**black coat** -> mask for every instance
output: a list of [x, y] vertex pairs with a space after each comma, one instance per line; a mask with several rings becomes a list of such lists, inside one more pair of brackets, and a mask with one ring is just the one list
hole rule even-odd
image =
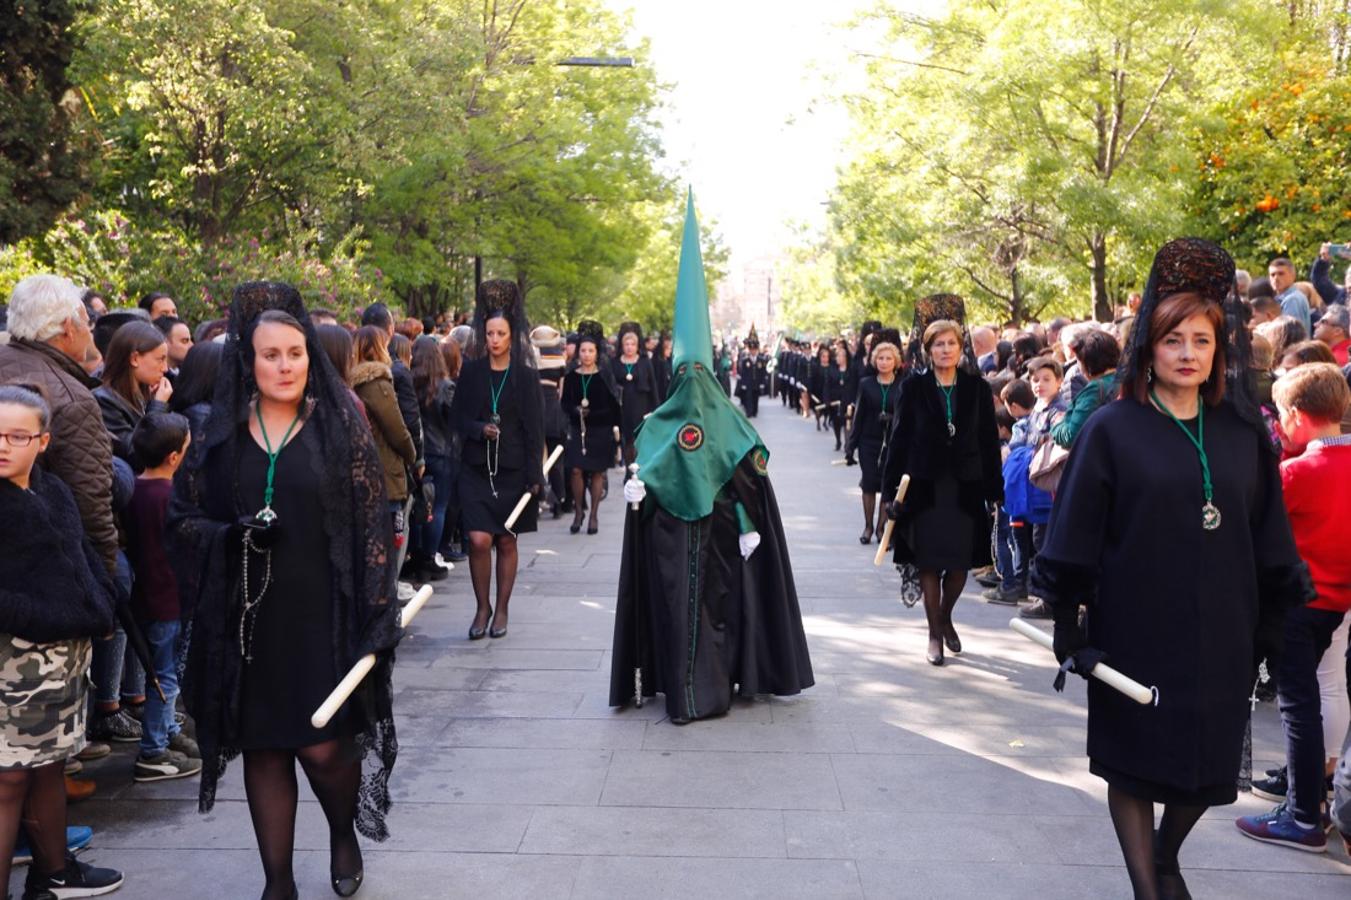
[[[945, 399], [931, 371], [918, 372], [905, 378], [884, 461], [881, 491], [884, 501], [894, 498], [901, 476], [909, 473], [911, 480], [896, 530], [898, 536], [917, 514], [934, 506], [937, 479], [951, 474], [959, 484], [959, 505], [977, 524], [973, 558], [978, 566], [989, 563], [992, 520], [988, 505], [1003, 502], [1002, 462], [991, 389], [982, 377], [958, 370], [952, 399], [955, 434], [948, 434]], [[896, 540], [895, 562], [912, 563], [910, 549], [903, 540]]]
[[646, 415], [654, 411], [661, 401], [658, 397], [656, 376], [650, 360], [639, 354], [631, 372], [621, 359], [615, 358], [610, 364], [614, 379], [621, 392], [623, 409], [621, 428], [625, 442], [632, 442], [635, 431]]
[[0, 479], [0, 582], [0, 631], [37, 643], [110, 635], [114, 622], [114, 586], [91, 542], [87, 540], [71, 490], [58, 478], [34, 466], [30, 480], [30, 491], [22, 490], [7, 479]]
[[1202, 484], [1196, 449], [1172, 420], [1130, 398], [1098, 409], [1077, 438], [1057, 492], [1044, 544], [1033, 567], [1033, 590], [1059, 610], [1088, 604], [1088, 644], [1106, 652], [1110, 665], [1141, 683], [1159, 687], [1158, 707], [1137, 704], [1096, 680], [1089, 680], [1088, 754], [1095, 766], [1180, 792], [1209, 792], [1210, 803], [1233, 802], [1249, 710], [1247, 699], [1252, 687], [1256, 638], [1279, 635], [1285, 607], [1302, 601], [1303, 568], [1296, 551], [1284, 508], [1275, 457], [1258, 429], [1241, 419], [1227, 402], [1205, 413], [1204, 434], [1221, 526], [1212, 532], [1201, 528]]
[[411, 437], [419, 460], [424, 459], [424, 450], [419, 403], [411, 370], [400, 360], [396, 358], [391, 360], [391, 373], [400, 413]]
[[132, 464], [134, 468], [141, 469], [133, 458], [131, 437], [136, 427], [147, 412], [163, 412], [168, 410], [168, 405], [158, 400], [149, 401], [145, 410], [137, 410], [123, 397], [107, 385], [102, 385], [92, 391], [99, 404], [105, 428], [111, 438], [114, 455]]
[[[543, 485], [544, 424], [538, 370], [513, 362], [508, 385], [501, 390], [512, 391], [519, 416], [508, 416], [502, 423], [498, 463], [503, 470], [524, 469], [527, 485]], [[487, 444], [482, 436], [491, 410], [490, 364], [486, 358], [467, 361], [462, 368], [454, 399], [454, 421], [464, 440], [461, 457], [464, 464], [484, 468], [487, 464]]]
[[[740, 696], [750, 698], [758, 694], [793, 695], [815, 683], [779, 510], [769, 478], [748, 454], [716, 499], [711, 514], [692, 523], [672, 517], [649, 496], [639, 511], [627, 510], [615, 622], [609, 704], [626, 705], [635, 697], [635, 669], [641, 669], [643, 696], [664, 693], [671, 718], [693, 719], [719, 715], [730, 708], [734, 684]], [[739, 555], [737, 503], [744, 507], [762, 541], [747, 561]]]

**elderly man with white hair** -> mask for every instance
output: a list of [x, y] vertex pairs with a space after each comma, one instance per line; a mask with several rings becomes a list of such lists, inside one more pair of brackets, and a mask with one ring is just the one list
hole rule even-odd
[[1064, 376], [1059, 394], [1069, 406], [1073, 401], [1087, 384], [1089, 380], [1078, 363], [1071, 346], [1077, 336], [1089, 330], [1103, 330], [1103, 326], [1094, 320], [1066, 324], [1061, 329], [1058, 336], [1059, 345], [1064, 362]]
[[15, 286], [9, 298], [8, 321], [9, 343], [0, 347], [0, 383], [19, 383], [41, 387], [51, 408], [51, 444], [41, 458], [46, 469], [66, 483], [74, 495], [86, 534], [93, 543], [110, 574], [115, 573], [118, 542], [112, 505], [112, 450], [98, 404], [91, 391], [100, 383], [86, 374], [82, 366], [93, 345], [90, 321], [80, 290], [71, 281], [55, 275], [45, 274], [26, 277]]

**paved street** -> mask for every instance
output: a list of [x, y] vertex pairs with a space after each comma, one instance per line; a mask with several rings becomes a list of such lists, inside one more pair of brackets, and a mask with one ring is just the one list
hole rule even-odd
[[[616, 713], [606, 705], [622, 510], [615, 476], [596, 537], [568, 535], [566, 518], [525, 539], [508, 638], [471, 644], [464, 640], [472, 609], [466, 566], [451, 573], [400, 649], [396, 677], [400, 753], [390, 842], [366, 849], [367, 898], [547, 898], [766, 897], [776, 898], [993, 897], [1077, 898], [1130, 896], [1099, 781], [1088, 774], [1084, 756], [1084, 687], [1073, 677], [1064, 696], [1053, 693], [1050, 655], [1008, 630], [1009, 611], [967, 595], [955, 615], [967, 651], [940, 670], [925, 664], [924, 615], [897, 602], [894, 571], [871, 566], [873, 550], [858, 546], [857, 470], [829, 466], [833, 441], [773, 403], [755, 421], [772, 452], [770, 468], [782, 507], [818, 685], [799, 697], [738, 704], [724, 719], [676, 727], [665, 721], [662, 702]], [[262, 882], [237, 764], [231, 768], [211, 816], [195, 812], [196, 779], [141, 787], [130, 782], [131, 750], [123, 746], [111, 759], [87, 767], [99, 780], [99, 796], [72, 809], [72, 822], [93, 824], [98, 833], [85, 858], [126, 870], [125, 898], [256, 897]], [[1236, 833], [1232, 818], [1270, 805], [1247, 797], [1234, 807], [1212, 811], [1198, 826], [1181, 862], [1196, 897], [1341, 897], [1351, 896], [1351, 866], [1339, 847], [1322, 856], [1257, 845]], [[320, 809], [304, 788], [297, 835], [297, 871], [302, 897], [328, 897], [326, 831]], [[1258, 766], [1278, 760], [1280, 729], [1269, 703], [1259, 710], [1255, 731]]]

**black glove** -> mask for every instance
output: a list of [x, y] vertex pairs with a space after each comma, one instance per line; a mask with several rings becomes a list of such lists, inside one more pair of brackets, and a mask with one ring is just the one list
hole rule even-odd
[[1056, 608], [1054, 616], [1053, 650], [1057, 661], [1061, 663], [1088, 645], [1086, 634], [1079, 625], [1077, 608], [1063, 610]]
[[889, 518], [896, 521], [900, 518], [903, 507], [903, 501], [892, 500], [886, 507]]
[[231, 541], [241, 541], [246, 533], [250, 536], [253, 547], [262, 550], [268, 549], [275, 545], [280, 533], [279, 528], [275, 520], [270, 523], [261, 522], [256, 516], [250, 515], [241, 517], [231, 529]]

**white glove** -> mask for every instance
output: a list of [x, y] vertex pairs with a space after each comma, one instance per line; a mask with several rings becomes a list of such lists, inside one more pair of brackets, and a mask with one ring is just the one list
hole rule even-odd
[[626, 502], [633, 503], [641, 503], [644, 499], [646, 495], [646, 488], [644, 482], [635, 477], [633, 477], [624, 483], [623, 495]]
[[739, 546], [740, 552], [744, 560], [748, 559], [758, 547], [761, 541], [761, 535], [757, 532], [750, 532], [739, 535]]

